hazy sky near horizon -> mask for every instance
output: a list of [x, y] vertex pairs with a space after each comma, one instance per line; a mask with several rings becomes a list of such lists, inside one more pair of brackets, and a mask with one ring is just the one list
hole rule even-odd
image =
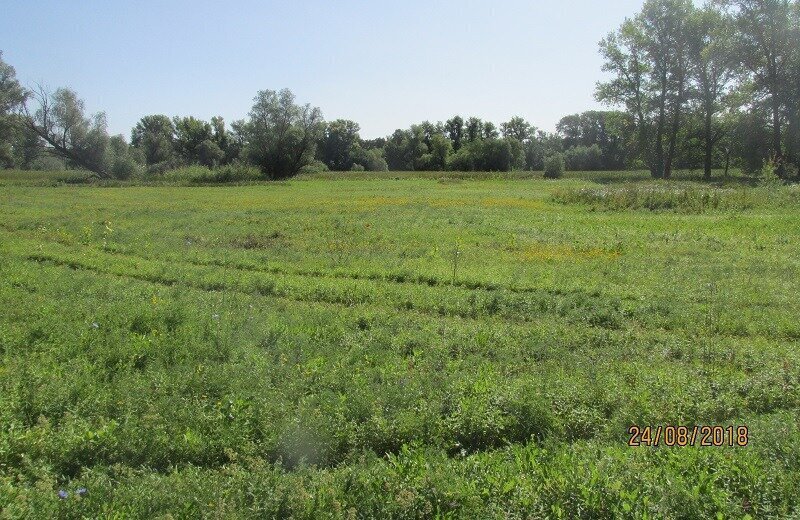
[[640, 9], [643, 0], [590, 0], [402, 1], [209, 1], [65, 1], [1, 0], [0, 45], [4, 60], [15, 67], [18, 79], [25, 85], [67, 86], [76, 90], [90, 112], [106, 111], [110, 132], [128, 135], [138, 119], [147, 114], [188, 115], [208, 119], [219, 114], [229, 122], [246, 116], [257, 90], [291, 88], [299, 102], [321, 107], [325, 119], [350, 118], [360, 124], [362, 138], [380, 137], [424, 120], [445, 120], [457, 114], [501, 122], [520, 114], [539, 128], [551, 131], [562, 116], [601, 106], [593, 98], [595, 84], [601, 77], [602, 61], [597, 51], [599, 40]]

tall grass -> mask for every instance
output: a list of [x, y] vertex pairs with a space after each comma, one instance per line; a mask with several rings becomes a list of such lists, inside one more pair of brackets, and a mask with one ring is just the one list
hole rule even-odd
[[233, 183], [252, 182], [264, 178], [258, 168], [242, 164], [231, 164], [217, 167], [212, 169], [200, 166], [190, 166], [168, 171], [163, 174], [158, 176], [144, 177], [145, 180], [163, 180], [171, 183], [184, 184], [202, 184]]
[[605, 210], [616, 211], [644, 209], [652, 211], [671, 211], [689, 213], [703, 213], [707, 211], [722, 210], [742, 211], [753, 208], [756, 203], [765, 203], [764, 196], [751, 190], [744, 189], [740, 190], [663, 185], [655, 185], [597, 188], [563, 188], [555, 190], [552, 197], [554, 201], [564, 204], [581, 204]]

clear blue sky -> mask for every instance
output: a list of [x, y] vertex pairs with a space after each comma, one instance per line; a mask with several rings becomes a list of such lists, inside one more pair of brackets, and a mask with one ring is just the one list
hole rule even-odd
[[1, 0], [0, 48], [24, 85], [70, 86], [85, 100], [88, 111], [106, 111], [111, 132], [129, 135], [131, 128], [142, 115], [159, 113], [207, 118], [220, 114], [228, 121], [245, 117], [257, 90], [291, 88], [299, 101], [321, 107], [326, 119], [347, 118], [359, 122], [363, 138], [379, 137], [422, 120], [444, 120], [455, 114], [474, 115], [499, 123], [519, 114], [540, 128], [552, 131], [560, 116], [600, 106], [593, 100], [594, 84], [601, 76], [597, 42], [640, 8], [643, 0], [451, 1], [221, 1], [67, 1]]

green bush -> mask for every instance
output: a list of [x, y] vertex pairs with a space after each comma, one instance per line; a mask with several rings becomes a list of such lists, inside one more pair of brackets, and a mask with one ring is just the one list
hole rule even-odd
[[447, 161], [447, 168], [451, 171], [459, 171], [466, 172], [475, 170], [473, 154], [469, 146], [463, 146], [459, 151], [450, 156]]
[[760, 178], [759, 185], [766, 187], [774, 187], [781, 186], [783, 183], [778, 174], [778, 164], [773, 159], [765, 160], [760, 173]]
[[596, 143], [589, 147], [585, 146], [576, 146], [565, 151], [565, 163], [568, 170], [573, 171], [596, 171], [602, 169], [602, 150]]
[[449, 156], [447, 162], [447, 169], [454, 171], [499, 171], [506, 172], [512, 170], [514, 159], [513, 151], [509, 141], [505, 139], [485, 139], [466, 144], [456, 153]]
[[325, 172], [330, 170], [327, 165], [321, 161], [313, 161], [313, 162], [300, 168], [299, 173], [304, 174], [311, 174]]
[[150, 164], [147, 168], [145, 176], [148, 177], [161, 176], [168, 172], [172, 170], [178, 169], [182, 167], [180, 163], [174, 159], [171, 159], [161, 162]]
[[545, 159], [544, 164], [544, 178], [553, 179], [561, 178], [564, 172], [565, 166], [564, 158], [562, 154], [553, 154]]
[[115, 159], [111, 167], [111, 174], [117, 179], [128, 179], [135, 176], [140, 172], [141, 168], [131, 156], [120, 156]]
[[800, 167], [798, 164], [786, 163], [785, 166], [785, 178], [788, 179], [800, 180]]

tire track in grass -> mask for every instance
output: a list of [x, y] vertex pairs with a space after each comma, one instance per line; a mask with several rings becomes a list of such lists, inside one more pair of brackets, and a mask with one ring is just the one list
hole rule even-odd
[[[369, 272], [365, 273], [353, 272], [297, 269], [275, 264], [263, 267], [258, 265], [215, 258], [204, 260], [173, 255], [162, 257], [137, 254], [115, 244], [116, 250], [100, 250], [89, 247], [84, 247], [91, 251], [98, 251], [106, 254], [152, 261], [188, 264], [204, 267], [216, 267], [261, 273], [331, 279], [376, 281], [385, 283], [447, 288], [452, 287], [490, 292], [495, 291], [505, 291], [517, 294], [539, 294], [546, 293], [553, 296], [562, 296], [582, 294], [592, 297], [601, 296], [599, 291], [570, 290], [554, 288], [550, 289], [527, 286], [515, 286], [477, 280], [461, 280], [454, 282], [450, 279], [416, 273], [402, 272]], [[62, 241], [28, 236], [24, 236], [24, 240], [49, 243], [72, 247], [82, 247], [75, 244], [67, 244]], [[10, 232], [10, 234], [19, 237], [20, 233]], [[4, 227], [0, 222], [0, 228]]]
[[[196, 267], [194, 275], [199, 271], [200, 281], [196, 286], [210, 290], [236, 290], [303, 301], [321, 301], [352, 306], [367, 303], [379, 304], [402, 311], [415, 309], [433, 315], [475, 318], [482, 316], [495, 316], [508, 321], [530, 322], [533, 316], [555, 315], [572, 323], [619, 330], [632, 312], [624, 308], [620, 299], [602, 296], [597, 292], [533, 289], [517, 292], [504, 288], [492, 289], [463, 287], [448, 282], [441, 285], [359, 277], [295, 274], [287, 270], [276, 273], [259, 269], [245, 269], [224, 265], [184, 262], [175, 259], [163, 260], [64, 244], [59, 241], [49, 241], [51, 248], [60, 250], [60, 254], [27, 255], [32, 248], [42, 250], [41, 240], [18, 239], [15, 247], [17, 254], [39, 261], [65, 262], [76, 268], [83, 267], [113, 274], [127, 275], [144, 267], [149, 274], [145, 280], [175, 286], [190, 270], [189, 266]], [[227, 271], [237, 271], [240, 275], [235, 281], [218, 279], [225, 273], [207, 267], [222, 267]], [[128, 270], [109, 270], [108, 266], [121, 263], [128, 266]], [[282, 277], [258, 277], [264, 275], [282, 274]], [[91, 256], [95, 257], [95, 263], [86, 263]], [[244, 288], [239, 282], [244, 279]]]
[[63, 250], [58, 253], [22, 253], [23, 257], [36, 262], [48, 262], [73, 268], [119, 275], [170, 286], [180, 284], [212, 291], [228, 290], [285, 298], [297, 301], [316, 301], [350, 306], [370, 304], [406, 311], [415, 310], [425, 314], [466, 318], [492, 317], [511, 322], [531, 322], [536, 316], [553, 315], [573, 323], [612, 329], [621, 328], [625, 319], [616, 301], [605, 301], [585, 295], [560, 298], [547, 293], [519, 295], [505, 291], [480, 292], [451, 286], [445, 292], [441, 288], [416, 285], [411, 289], [402, 285], [389, 285], [373, 280], [312, 279], [297, 275], [273, 276], [228, 268], [224, 271], [178, 263], [165, 264], [154, 261], [92, 251], [92, 256]]
[[[110, 251], [48, 239], [50, 247], [70, 249], [75, 253], [99, 255], [128, 262], [143, 261], [177, 266], [206, 268], [213, 267], [258, 275], [263, 274], [295, 279], [300, 286], [320, 282], [327, 292], [320, 300], [348, 305], [372, 302], [373, 298], [364, 295], [340, 294], [343, 284], [325, 284], [324, 281], [373, 282], [368, 293], [389, 293], [382, 304], [402, 311], [421, 307], [420, 311], [433, 315], [447, 315], [465, 318], [476, 318], [482, 315], [496, 316], [517, 322], [530, 323], [533, 316], [558, 316], [573, 324], [586, 324], [606, 329], [642, 328], [671, 330], [679, 326], [670, 321], [670, 309], [653, 301], [642, 301], [631, 296], [608, 296], [596, 290], [591, 291], [523, 288], [519, 289], [493, 285], [458, 283], [434, 279], [421, 283], [406, 279], [401, 280], [379, 273], [328, 273], [315, 270], [295, 270], [280, 266], [257, 266], [215, 259], [207, 261], [192, 259], [183, 261], [171, 255], [167, 259], [133, 254], [116, 250]], [[23, 243], [29, 244], [28, 250], [37, 248], [42, 251], [42, 240], [19, 238], [19, 234], [12, 233], [17, 239], [17, 249], [24, 250]], [[758, 336], [773, 339], [786, 339], [786, 334], [780, 331], [749, 331], [747, 337]], [[445, 305], [435, 305], [433, 295], [438, 292], [451, 300]], [[740, 332], [714, 331], [712, 335], [722, 337], [743, 337]], [[300, 298], [285, 294], [277, 294], [300, 301], [313, 301], [314, 297], [304, 296]], [[231, 284], [205, 285], [213, 290], [223, 290]], [[421, 304], [408, 295], [421, 294], [427, 296]], [[453, 304], [453, 292], [459, 293], [462, 300]], [[257, 292], [271, 296], [271, 291], [261, 288]], [[349, 286], [363, 289], [366, 285], [357, 283]], [[397, 286], [387, 290], [384, 286]]]
[[[115, 262], [102, 262], [92, 265], [78, 259], [49, 254], [29, 254], [17, 251], [15, 255], [34, 262], [47, 262], [76, 269], [113, 274], [167, 286], [182, 285], [208, 291], [232, 291], [286, 299], [291, 301], [328, 303], [345, 306], [372, 305], [401, 312], [417, 311], [422, 314], [470, 319], [490, 318], [510, 323], [530, 324], [550, 316], [562, 319], [568, 324], [607, 330], [675, 330], [648, 321], [647, 313], [661, 309], [645, 306], [634, 307], [629, 300], [614, 298], [604, 299], [594, 293], [572, 291], [561, 293], [544, 289], [519, 293], [502, 289], [493, 290], [469, 289], [446, 284], [441, 286], [344, 277], [312, 276], [252, 269], [174, 261], [167, 263], [143, 257], [90, 249], [89, 253], [124, 261], [132, 267], [128, 270], [108, 269]], [[786, 340], [785, 335], [768, 331], [747, 334], [749, 338], [761, 337], [774, 340]], [[742, 335], [715, 331], [713, 337], [742, 339]], [[192, 282], [187, 282], [185, 274], [192, 270], [199, 273]], [[237, 272], [242, 276], [219, 280], [227, 272]], [[149, 269], [140, 269], [142, 263], [148, 264]]]

